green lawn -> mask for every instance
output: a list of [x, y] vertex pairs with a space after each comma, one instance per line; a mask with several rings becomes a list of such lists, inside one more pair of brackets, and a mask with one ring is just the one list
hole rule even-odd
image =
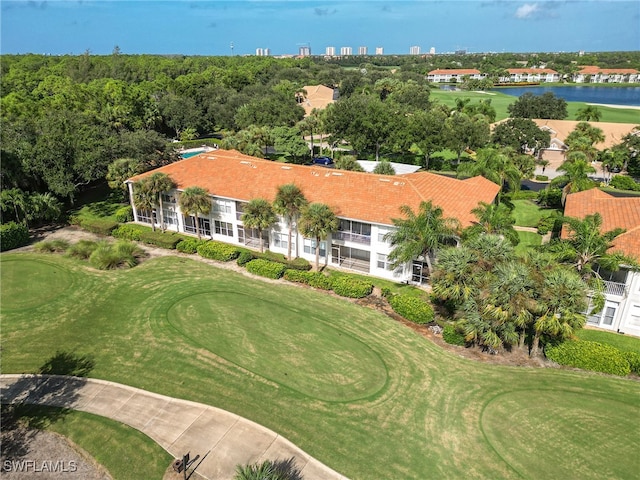
[[636, 449], [639, 433], [634, 421], [639, 413], [640, 382], [569, 370], [504, 367], [470, 361], [448, 352], [381, 313], [312, 289], [258, 281], [190, 259], [175, 257], [156, 258], [130, 270], [98, 272], [75, 260], [58, 256], [4, 253], [0, 257], [3, 373], [36, 372], [59, 351], [90, 360], [93, 367], [89, 375], [169, 395], [214, 405], [244, 416], [280, 433], [314, 456], [352, 479], [497, 478], [632, 478], [637, 474]]
[[616, 333], [590, 329], [582, 329], [576, 333], [576, 336], [582, 340], [592, 341], [610, 345], [624, 351], [633, 351], [640, 354], [640, 338]]
[[527, 199], [512, 200], [512, 202], [515, 207], [512, 213], [515, 219], [515, 226], [533, 227], [537, 227], [539, 219], [548, 215], [554, 210], [539, 207], [535, 202]]
[[[480, 93], [476, 92], [460, 91], [448, 91], [435, 89], [430, 92], [430, 98], [453, 108], [455, 107], [455, 99], [460, 98], [464, 99], [469, 98], [472, 103], [477, 103], [481, 100], [487, 99], [491, 99], [491, 105], [496, 109], [496, 121], [508, 118], [507, 106], [516, 101], [518, 97], [497, 92]], [[636, 109], [629, 109], [605, 107], [597, 106], [603, 116], [600, 121], [604, 122], [621, 123], [629, 123], [640, 124], [640, 111]], [[578, 110], [584, 108], [587, 104], [583, 102], [567, 102], [567, 120], [575, 120], [576, 115]]]
[[541, 245], [542, 236], [534, 232], [530, 232], [518, 231], [520, 242], [515, 248], [516, 252], [524, 253], [529, 247]]
[[45, 429], [59, 433], [69, 439], [88, 453], [116, 479], [160, 479], [173, 460], [172, 456], [151, 439], [137, 430], [107, 418], [78, 411], [56, 409], [50, 407], [26, 406], [18, 410], [33, 419]]

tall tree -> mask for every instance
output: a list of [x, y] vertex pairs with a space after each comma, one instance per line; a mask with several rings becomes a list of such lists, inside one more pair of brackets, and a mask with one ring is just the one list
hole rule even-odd
[[445, 120], [447, 147], [456, 152], [458, 163], [463, 152], [468, 149], [474, 150], [484, 146], [489, 142], [490, 134], [489, 123], [483, 115], [476, 115], [471, 117], [463, 113], [455, 112]]
[[125, 198], [127, 197], [127, 186], [124, 182], [128, 179], [142, 172], [142, 167], [141, 162], [136, 159], [128, 158], [120, 158], [109, 164], [106, 178], [108, 182], [109, 187], [115, 190], [120, 190]]
[[514, 191], [519, 191], [522, 176], [521, 172], [514, 164], [508, 153], [491, 147], [478, 150], [475, 160], [461, 163], [458, 167], [457, 172], [459, 177], [464, 176], [473, 176], [480, 175], [497, 184], [504, 190], [508, 189]]
[[510, 118], [496, 125], [491, 138], [492, 143], [505, 147], [511, 147], [523, 154], [532, 149], [535, 156], [542, 149], [547, 148], [550, 144], [550, 132], [539, 128], [530, 118]]
[[507, 107], [510, 117], [515, 118], [546, 119], [565, 119], [567, 116], [567, 104], [565, 100], [556, 96], [551, 92], [547, 92], [539, 96], [530, 93], [526, 93], [520, 96], [517, 101], [511, 104]]
[[429, 276], [431, 276], [433, 269], [431, 258], [437, 248], [456, 239], [459, 229], [459, 223], [456, 219], [444, 217], [442, 208], [433, 205], [431, 201], [426, 202], [422, 201], [416, 214], [409, 206], [404, 205], [400, 208], [401, 212], [406, 218], [395, 218], [391, 220], [397, 229], [385, 235], [385, 240], [389, 242], [393, 248], [388, 257], [394, 267], [398, 266], [422, 257], [427, 265]]
[[258, 198], [250, 200], [244, 208], [244, 212], [241, 218], [246, 228], [254, 228], [258, 230], [260, 238], [260, 251], [264, 252], [264, 245], [263, 232], [277, 222], [277, 219], [273, 207], [267, 200]]
[[473, 225], [464, 230], [464, 237], [475, 236], [485, 234], [491, 234], [502, 235], [514, 245], [519, 244], [519, 237], [517, 232], [513, 227], [515, 220], [510, 209], [504, 204], [488, 204], [484, 202], [480, 202], [478, 206], [472, 209], [472, 213], [476, 216], [477, 220]]
[[303, 236], [307, 238], [311, 238], [315, 240], [315, 263], [316, 271], [319, 271], [319, 265], [320, 243], [324, 240], [334, 231], [338, 228], [339, 221], [335, 214], [328, 205], [320, 203], [311, 203], [303, 208], [299, 222], [299, 229]]
[[152, 190], [148, 177], [146, 177], [134, 184], [133, 191], [133, 202], [136, 210], [141, 211], [148, 212], [151, 222], [152, 230], [155, 231], [155, 219], [153, 215], [153, 211], [156, 205], [155, 195]]
[[185, 216], [193, 216], [195, 221], [196, 230], [198, 239], [201, 239], [199, 215], [207, 215], [211, 212], [212, 204], [211, 199], [208, 193], [204, 188], [196, 186], [188, 187], [179, 194], [178, 201], [180, 208]]
[[162, 195], [176, 187], [176, 184], [170, 176], [161, 172], [154, 172], [148, 177], [149, 187], [154, 197], [154, 201], [158, 207], [161, 231], [164, 232], [166, 227], [164, 222], [163, 207]]
[[603, 131], [599, 128], [591, 126], [588, 122], [581, 122], [576, 125], [573, 131], [569, 134], [565, 140], [569, 153], [574, 152], [582, 152], [588, 157], [589, 161], [595, 161], [598, 153], [595, 147], [595, 144], [604, 142], [605, 138]]
[[588, 105], [583, 108], [578, 110], [576, 114], [576, 120], [588, 122], [591, 121], [599, 122], [602, 115], [600, 111], [596, 106], [592, 105]]
[[[284, 217], [288, 227], [288, 248], [287, 259], [292, 260], [291, 251], [293, 227], [297, 222], [302, 210], [308, 203], [302, 192], [298, 186], [294, 184], [286, 184], [278, 187], [275, 199], [273, 205], [275, 212]], [[296, 257], [298, 257], [299, 249], [297, 234], [296, 235]]]

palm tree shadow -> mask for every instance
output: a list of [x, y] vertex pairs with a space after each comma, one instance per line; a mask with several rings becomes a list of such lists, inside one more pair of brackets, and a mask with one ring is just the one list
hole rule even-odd
[[[80, 401], [79, 389], [86, 384], [86, 376], [95, 368], [95, 361], [89, 356], [60, 351], [46, 360], [36, 373], [22, 376], [12, 383], [3, 383], [0, 397], [1, 405], [2, 426], [0, 433], [2, 448], [0, 458], [3, 463], [8, 460], [17, 460], [29, 454], [31, 441], [39, 431], [65, 417], [70, 412], [69, 407]], [[51, 377], [41, 375], [56, 375]]]

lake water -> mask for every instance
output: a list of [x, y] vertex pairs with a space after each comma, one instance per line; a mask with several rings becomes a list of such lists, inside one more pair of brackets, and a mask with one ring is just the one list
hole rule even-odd
[[506, 87], [493, 89], [492, 91], [498, 92], [518, 97], [527, 92], [537, 95], [541, 95], [547, 92], [551, 92], [557, 97], [570, 101], [601, 104], [621, 105], [628, 106], [640, 106], [640, 87], [608, 87], [586, 86], [565, 86], [561, 87], [553, 86], [536, 86], [534, 87]]

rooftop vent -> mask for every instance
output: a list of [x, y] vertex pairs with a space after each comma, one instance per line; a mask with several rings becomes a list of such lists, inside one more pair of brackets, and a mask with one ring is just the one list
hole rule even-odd
[[397, 181], [393, 182], [393, 185], [397, 186], [401, 186], [405, 184], [405, 182], [402, 182]]
[[391, 181], [390, 179], [386, 178], [379, 178], [379, 181], [383, 182], [387, 182], [390, 183]]
[[332, 171], [331, 175], [336, 176], [343, 176], [343, 173], [333, 172]]
[[289, 166], [282, 166], [281, 169], [287, 170], [291, 170], [293, 168]]

